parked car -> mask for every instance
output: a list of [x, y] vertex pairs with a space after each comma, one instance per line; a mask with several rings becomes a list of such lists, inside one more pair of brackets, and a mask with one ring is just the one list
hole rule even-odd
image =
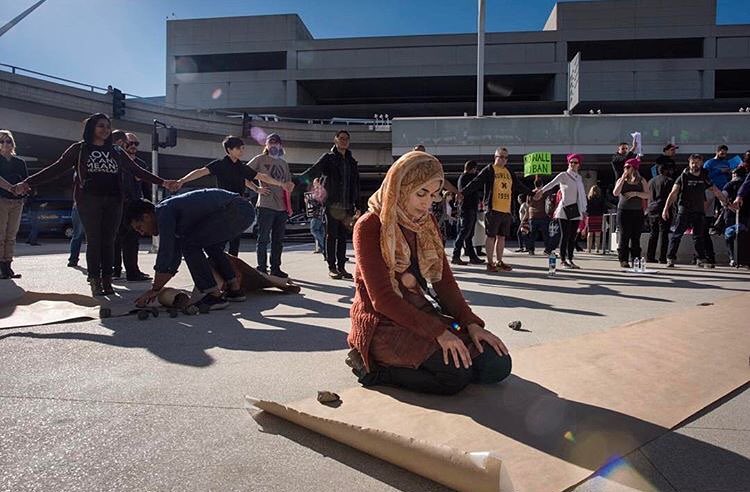
[[72, 237], [73, 231], [71, 213], [73, 204], [72, 200], [55, 198], [35, 198], [32, 200], [27, 200], [22, 213], [19, 231], [19, 235], [27, 236], [31, 228], [32, 205], [35, 210], [36, 209], [39, 233], [43, 235], [50, 235], [61, 236], [69, 239]]

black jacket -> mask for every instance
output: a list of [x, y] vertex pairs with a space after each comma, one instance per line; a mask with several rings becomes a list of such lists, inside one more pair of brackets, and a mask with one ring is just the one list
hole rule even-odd
[[461, 204], [462, 209], [472, 210], [476, 211], [477, 209], [480, 198], [480, 191], [476, 190], [471, 192], [461, 191], [478, 175], [475, 173], [462, 172], [458, 179], [458, 189], [463, 195], [463, 200]]
[[[487, 211], [491, 210], [492, 200], [492, 192], [495, 176], [492, 164], [489, 164], [480, 171], [475, 178], [468, 183], [463, 189], [459, 188], [459, 191], [464, 194], [475, 192], [482, 190], [482, 199]], [[516, 198], [520, 192], [529, 195], [533, 191], [525, 185], [523, 183], [509, 167], [508, 170], [512, 180], [511, 199], [511, 210], [515, 207], [517, 202]]]
[[330, 152], [323, 154], [315, 164], [294, 180], [298, 183], [309, 185], [314, 178], [321, 177], [325, 179], [324, 187], [327, 195], [326, 207], [340, 208], [352, 213], [358, 205], [360, 194], [360, 182], [357, 162], [348, 149], [343, 157], [334, 146]]
[[[28, 177], [27, 167], [25, 161], [15, 156], [11, 156], [10, 159], [6, 159], [0, 155], [0, 176], [2, 177], [12, 185], [19, 183]], [[0, 188], [0, 197], [8, 199], [20, 199], [24, 198], [15, 195]]]
[[661, 215], [669, 195], [674, 185], [675, 180], [665, 174], [661, 174], [653, 178], [649, 183], [649, 188], [650, 198], [647, 210], [649, 215]]

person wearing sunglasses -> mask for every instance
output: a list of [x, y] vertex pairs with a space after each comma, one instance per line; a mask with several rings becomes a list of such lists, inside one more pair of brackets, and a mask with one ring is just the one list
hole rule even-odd
[[[139, 236], [125, 220], [122, 220], [115, 241], [115, 251], [113, 273], [113, 279], [122, 277], [122, 268], [124, 265], [126, 281], [131, 282], [141, 282], [151, 280], [150, 276], [140, 270], [138, 264]], [[124, 195], [125, 201], [122, 209], [126, 211], [130, 203], [144, 197], [144, 184], [135, 178], [130, 172], [124, 174], [123, 179]], [[136, 134], [123, 132], [121, 140], [114, 142], [122, 147], [126, 154], [135, 164], [144, 169], [151, 167], [136, 155], [140, 143]]]
[[492, 273], [512, 271], [512, 267], [503, 261], [503, 255], [506, 237], [511, 235], [511, 231], [513, 220], [511, 213], [512, 200], [515, 195], [532, 193], [513, 172], [508, 169], [509, 155], [508, 150], [504, 147], [498, 147], [495, 152], [493, 164], [487, 166], [470, 182], [461, 190], [464, 195], [473, 193], [478, 190], [484, 189], [484, 201], [487, 212], [485, 217], [487, 266], [487, 272]]
[[0, 279], [17, 278], [21, 276], [12, 271], [11, 264], [13, 260], [16, 237], [20, 224], [24, 201], [22, 196], [17, 195], [12, 191], [14, 185], [24, 180], [28, 175], [26, 162], [16, 156], [16, 144], [12, 133], [8, 130], [0, 130]]
[[127, 170], [140, 180], [172, 190], [179, 189], [177, 181], [165, 180], [135, 165], [118, 146], [113, 145], [110, 118], [102, 113], [95, 113], [84, 121], [82, 140], [71, 145], [57, 161], [14, 186], [17, 193], [24, 193], [71, 170], [75, 170], [73, 182], [75, 200], [88, 242], [86, 254], [88, 278], [93, 296], [113, 295], [112, 282], [115, 237], [122, 217], [124, 195], [123, 175]]
[[568, 169], [558, 175], [551, 181], [536, 192], [535, 199], [538, 200], [547, 192], [559, 185], [561, 198], [554, 212], [554, 218], [559, 221], [561, 233], [560, 249], [561, 267], [571, 269], [580, 269], [573, 261], [577, 232], [580, 220], [585, 219], [585, 212], [587, 208], [587, 198], [582, 178], [579, 172], [582, 160], [582, 155], [574, 153], [567, 155]]
[[644, 219], [643, 206], [643, 201], [649, 198], [647, 181], [639, 173], [640, 159], [634, 158], [628, 160], [624, 163], [622, 176], [617, 180], [613, 193], [614, 197], [619, 197], [617, 212], [617, 223], [620, 234], [618, 249], [618, 257], [622, 268], [630, 268], [630, 258], [634, 260], [641, 257], [641, 250], [640, 241]]

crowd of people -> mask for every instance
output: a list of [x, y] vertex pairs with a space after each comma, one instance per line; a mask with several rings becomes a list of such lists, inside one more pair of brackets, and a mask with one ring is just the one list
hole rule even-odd
[[[86, 270], [93, 297], [113, 294], [112, 280], [123, 275], [131, 282], [152, 281], [152, 286], [135, 300], [140, 306], [155, 301], [184, 260], [200, 297], [199, 304], [207, 309], [219, 309], [246, 299], [232, 262], [238, 258], [241, 235], [255, 222], [257, 226], [257, 273], [283, 280], [289, 275], [281, 269], [286, 223], [293, 211], [291, 193], [302, 187], [316, 253], [321, 253], [332, 279], [354, 279], [355, 295], [351, 311], [350, 351], [347, 362], [363, 385], [389, 384], [429, 393], [453, 394], [472, 382], [497, 383], [509, 375], [512, 361], [503, 342], [484, 327], [484, 321], [470, 310], [448, 265], [484, 265], [488, 273], [512, 272], [514, 267], [505, 260], [506, 239], [517, 237], [520, 250], [534, 256], [539, 239], [545, 255], [559, 255], [563, 268], [580, 269], [573, 257], [584, 239], [587, 252], [603, 251], [604, 217], [608, 210], [608, 199], [599, 184], [586, 183], [581, 172], [585, 156], [574, 152], [566, 156], [567, 168], [547, 182], [537, 175], [530, 186], [510, 169], [508, 148], [497, 147], [492, 163], [482, 167], [474, 160], [467, 161], [455, 187], [445, 178], [441, 162], [419, 145], [392, 164], [378, 190], [368, 199], [366, 212], [361, 211], [359, 167], [350, 149], [350, 134], [344, 129], [335, 133], [331, 149], [306, 171], [294, 177], [286, 160], [282, 137], [274, 132], [266, 137], [262, 151], [247, 162], [242, 160], [246, 149], [243, 139], [230, 135], [222, 141], [224, 156], [171, 181], [150, 173], [138, 155], [138, 135], [112, 129], [109, 117], [98, 112], [85, 120], [82, 139], [69, 147], [55, 162], [30, 176], [23, 160], [15, 155], [15, 140], [9, 130], [0, 130], [0, 277], [18, 278], [11, 266], [24, 198], [44, 183], [72, 170], [73, 229], [68, 266], [78, 267], [81, 244], [86, 237]], [[710, 232], [723, 232], [732, 263], [748, 264], [747, 238], [750, 150], [738, 167], [729, 164], [725, 145], [706, 163], [699, 154], [691, 154], [682, 172], [673, 158], [678, 147], [669, 143], [650, 168], [650, 180], [643, 175], [644, 161], [627, 143], [620, 143], [611, 163], [615, 178], [613, 195], [619, 232], [618, 260], [625, 268], [642, 255], [640, 240], [645, 220], [650, 228], [646, 259], [673, 267], [682, 236], [691, 228], [698, 265], [711, 268], [716, 264]], [[159, 235], [153, 279], [138, 266], [138, 237]], [[446, 254], [446, 219], [455, 212], [458, 227], [450, 261]], [[144, 184], [161, 186], [174, 195], [156, 204], [145, 199]], [[181, 193], [183, 185], [211, 175], [217, 185]], [[347, 238], [353, 235], [356, 275], [347, 271]], [[258, 194], [254, 206], [243, 194], [249, 188]], [[744, 241], [739, 257], [733, 253], [737, 241]]]

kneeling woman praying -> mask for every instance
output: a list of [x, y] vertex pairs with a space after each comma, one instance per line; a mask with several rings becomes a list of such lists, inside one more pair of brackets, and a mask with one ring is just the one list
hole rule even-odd
[[[511, 372], [511, 358], [502, 340], [484, 328], [484, 323], [468, 306], [451, 272], [437, 225], [430, 213], [432, 201], [439, 197], [444, 181], [442, 166], [437, 158], [424, 152], [414, 151], [404, 155], [391, 166], [380, 188], [370, 199], [368, 212], [358, 220], [354, 229], [354, 248], [357, 261], [355, 277], [355, 296], [351, 310], [352, 326], [348, 339], [351, 349], [347, 362], [364, 386], [389, 385], [420, 392], [449, 395], [457, 393], [471, 383], [496, 383], [506, 378]], [[424, 296], [429, 282], [436, 294], [437, 307]]]

